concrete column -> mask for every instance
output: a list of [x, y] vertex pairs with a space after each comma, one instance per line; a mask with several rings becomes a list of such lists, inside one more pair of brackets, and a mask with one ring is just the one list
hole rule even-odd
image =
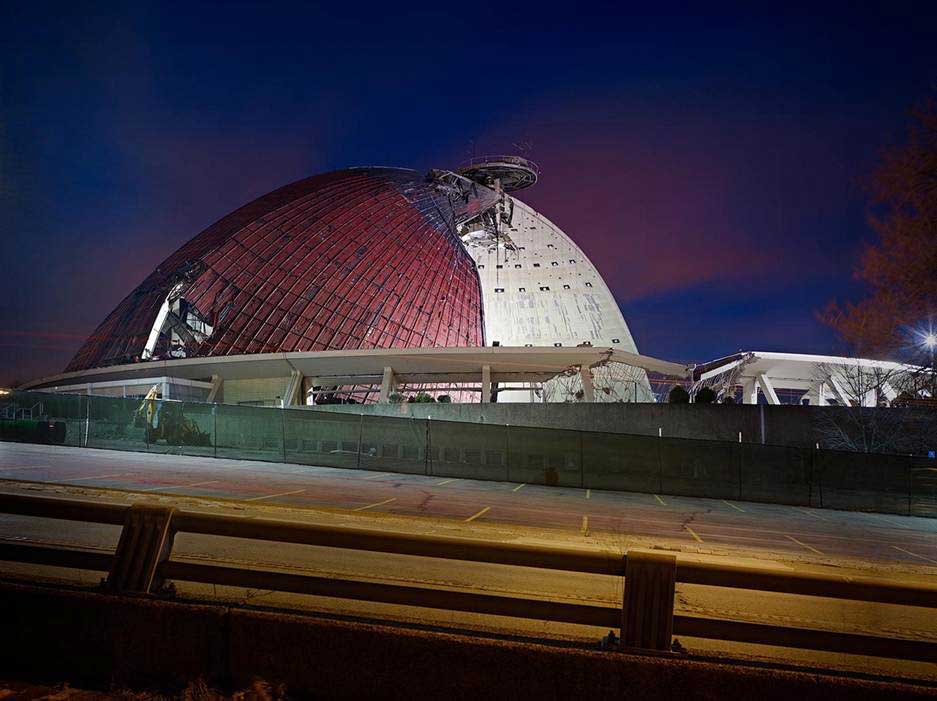
[[830, 375], [829, 382], [837, 399], [842, 406], [850, 406], [851, 398], [846, 390], [835, 375]]
[[304, 402], [304, 398], [302, 394], [303, 386], [303, 376], [301, 371], [293, 369], [282, 400], [282, 406], [285, 407], [298, 405]]
[[214, 374], [211, 377], [211, 388], [206, 401], [209, 403], [214, 403], [219, 401], [223, 387], [223, 379], [220, 375]]
[[580, 376], [582, 384], [583, 397], [583, 401], [591, 403], [595, 401], [594, 394], [593, 378], [591, 370], [588, 366], [582, 365], [580, 368]]
[[302, 400], [305, 405], [313, 405], [315, 402], [315, 395], [312, 394], [313, 388], [320, 385], [319, 378], [313, 377], [304, 377], [303, 382], [303, 398]]
[[774, 405], [779, 405], [780, 403], [779, 399], [771, 382], [769, 377], [763, 373], [758, 376], [758, 383], [761, 387], [762, 391], [765, 395], [769, 404]]
[[482, 368], [481, 395], [481, 403], [490, 403], [491, 399], [491, 392], [492, 388], [490, 366], [485, 364]]
[[396, 384], [393, 369], [388, 366], [384, 366], [383, 375], [379, 401], [379, 403], [384, 404], [389, 403], [390, 394], [395, 390]]
[[758, 385], [755, 378], [745, 378], [742, 384], [742, 398], [743, 404], [757, 404], [758, 390]]

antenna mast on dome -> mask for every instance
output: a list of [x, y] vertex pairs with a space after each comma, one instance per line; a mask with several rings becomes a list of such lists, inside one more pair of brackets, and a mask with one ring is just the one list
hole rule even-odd
[[488, 187], [493, 187], [499, 182], [502, 189], [507, 192], [517, 191], [534, 185], [539, 177], [539, 168], [533, 161], [519, 156], [501, 155], [476, 157], [459, 167], [458, 174]]

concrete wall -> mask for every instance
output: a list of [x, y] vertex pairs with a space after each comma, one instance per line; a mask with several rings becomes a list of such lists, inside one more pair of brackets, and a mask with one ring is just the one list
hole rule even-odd
[[285, 394], [290, 380], [289, 376], [278, 378], [265, 378], [234, 380], [226, 380], [223, 385], [222, 394], [224, 403], [232, 404], [251, 403], [261, 403], [268, 406], [278, 406], [280, 402], [273, 399], [277, 397], [282, 398]]
[[95, 688], [149, 688], [176, 692], [197, 679], [222, 690], [243, 689], [259, 678], [276, 687], [282, 684], [290, 698], [443, 698], [448, 699], [510, 698], [561, 699], [573, 698], [740, 699], [820, 701], [933, 698], [933, 688], [784, 669], [671, 656], [630, 654], [480, 637], [315, 617], [95, 593], [0, 582], [0, 676], [17, 681], [59, 683]]

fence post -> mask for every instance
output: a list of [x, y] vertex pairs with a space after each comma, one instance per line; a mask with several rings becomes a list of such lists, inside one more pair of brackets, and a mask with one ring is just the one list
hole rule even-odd
[[174, 536], [171, 523], [174, 507], [133, 504], [127, 514], [119, 541], [106, 582], [106, 588], [115, 592], [152, 593], [161, 583], [158, 573], [159, 565], [170, 557]]
[[286, 449], [285, 426], [285, 413], [286, 409], [282, 407], [274, 410], [279, 411], [281, 416], [281, 439], [283, 462], [287, 463]]
[[361, 469], [361, 453], [362, 449], [363, 429], [363, 420], [364, 416], [363, 413], [359, 415], [359, 430], [357, 444], [356, 465], [356, 469]]
[[217, 404], [213, 403], [212, 405], [213, 427], [213, 457], [217, 458], [218, 437], [217, 426]]
[[505, 424], [505, 458], [506, 462], [505, 466], [506, 472], [506, 481], [510, 483], [510, 466], [511, 462], [510, 445], [510, 424]]
[[84, 447], [87, 448], [89, 442], [90, 424], [90, 420], [92, 397], [89, 392], [87, 396], [87, 405], [85, 425], [84, 438]]
[[583, 436], [584, 432], [579, 430], [580, 473], [580, 489], [584, 488], [584, 460], [583, 456], [584, 454], [583, 445], [584, 441]]
[[[816, 477], [817, 481], [818, 494], [819, 508], [823, 508], [823, 477], [822, 470], [816, 470], [816, 466], [814, 473]], [[814, 464], [816, 464], [816, 460], [819, 452], [818, 443], [813, 451]]]
[[740, 440], [738, 449], [739, 453], [739, 501], [742, 501], [742, 461], [746, 457], [743, 451], [744, 447]]
[[908, 516], [912, 516], [912, 505], [913, 483], [913, 467], [910, 460], [907, 465], [907, 473], [908, 495]]
[[657, 449], [659, 472], [659, 484], [658, 493], [661, 494], [663, 493], [662, 482], [662, 427], [659, 427], [659, 432], [657, 445]]
[[428, 416], [425, 423], [424, 457], [424, 472], [428, 477], [431, 473], [430, 448], [431, 443], [430, 424], [431, 416]]
[[636, 551], [630, 551], [625, 558], [625, 575], [621, 630], [622, 648], [629, 647], [670, 652], [673, 629], [673, 618], [675, 587], [676, 557], [668, 554]]

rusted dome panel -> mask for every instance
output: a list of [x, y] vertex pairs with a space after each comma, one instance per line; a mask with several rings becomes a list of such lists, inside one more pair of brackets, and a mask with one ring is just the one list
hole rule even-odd
[[490, 206], [496, 196], [488, 190], [470, 200], [453, 196], [438, 181], [409, 170], [370, 168], [332, 172], [293, 183], [251, 202], [212, 225], [172, 254], [104, 320], [68, 365], [67, 372], [152, 358], [340, 349], [484, 345], [480, 288], [474, 264], [453, 229], [468, 207]]

